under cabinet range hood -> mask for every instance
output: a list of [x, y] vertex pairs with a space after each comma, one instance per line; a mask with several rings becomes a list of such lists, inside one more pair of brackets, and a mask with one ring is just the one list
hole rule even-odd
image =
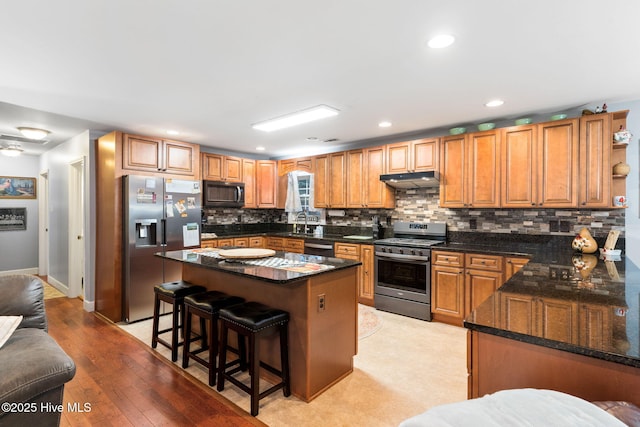
[[419, 188], [438, 187], [440, 183], [440, 176], [438, 172], [432, 171], [426, 172], [415, 172], [380, 175], [380, 180], [390, 186], [396, 188]]

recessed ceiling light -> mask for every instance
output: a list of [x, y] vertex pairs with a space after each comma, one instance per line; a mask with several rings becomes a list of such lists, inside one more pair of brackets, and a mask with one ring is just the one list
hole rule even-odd
[[318, 139], [318, 137], [307, 137], [306, 139], [309, 141], [317, 141]]
[[382, 121], [378, 123], [378, 126], [382, 128], [387, 128], [392, 126], [392, 123], [388, 121]]
[[172, 135], [175, 136], [180, 134], [180, 132], [176, 130], [166, 130], [166, 132], [168, 135]]
[[496, 100], [487, 101], [489, 102], [485, 103], [485, 106], [490, 107], [496, 107], [500, 106], [504, 104], [504, 101], [499, 99], [494, 99]]
[[438, 49], [447, 47], [454, 43], [455, 37], [451, 35], [447, 34], [442, 34], [432, 38], [428, 42], [428, 46], [431, 48]]
[[46, 137], [50, 132], [47, 130], [29, 127], [19, 127], [17, 128], [22, 134], [22, 135], [29, 139], [40, 140]]
[[265, 151], [266, 148], [263, 146], [258, 146], [257, 148], [256, 146], [256, 151]]
[[290, 127], [309, 122], [337, 115], [340, 110], [324, 105], [319, 105], [314, 107], [289, 114], [252, 125], [254, 129], [260, 130], [268, 132]]

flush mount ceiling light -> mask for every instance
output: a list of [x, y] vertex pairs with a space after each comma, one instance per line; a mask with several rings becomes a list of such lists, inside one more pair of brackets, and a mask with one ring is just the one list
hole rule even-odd
[[484, 105], [488, 107], [496, 107], [500, 106], [504, 104], [504, 101], [499, 99], [494, 99], [496, 100], [492, 100], [485, 103]]
[[451, 35], [447, 34], [442, 34], [434, 37], [428, 41], [428, 45], [430, 48], [439, 49], [447, 47], [451, 45], [455, 42], [455, 37]]
[[382, 121], [378, 123], [378, 126], [382, 128], [387, 128], [392, 126], [392, 123], [388, 121]]
[[256, 151], [265, 151], [266, 148], [263, 146], [258, 146], [257, 148], [256, 146]]
[[334, 116], [338, 114], [340, 110], [324, 105], [319, 105], [314, 107], [289, 114], [252, 125], [253, 128], [261, 131], [270, 132], [325, 118]]
[[169, 129], [171, 130], [166, 130], [166, 134], [174, 136], [176, 136], [180, 134], [180, 132], [176, 130], [173, 130]]
[[16, 157], [20, 155], [23, 151], [17, 143], [13, 143], [6, 147], [0, 147], [1, 153], [6, 156], [12, 157]]
[[50, 132], [50, 131], [42, 129], [29, 127], [17, 127], [21, 134], [27, 138], [35, 140], [40, 140], [46, 137]]

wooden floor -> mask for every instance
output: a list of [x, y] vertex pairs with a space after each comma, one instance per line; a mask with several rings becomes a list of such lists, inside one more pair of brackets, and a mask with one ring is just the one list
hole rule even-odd
[[[76, 363], [77, 370], [76, 377], [65, 386], [62, 426], [258, 426], [266, 426], [264, 424], [164, 359], [155, 356], [150, 348], [117, 327], [96, 315], [83, 310], [81, 301], [77, 299], [58, 298], [45, 301], [50, 334]], [[84, 408], [91, 410], [83, 412], [71, 412], [67, 410], [68, 403]]]

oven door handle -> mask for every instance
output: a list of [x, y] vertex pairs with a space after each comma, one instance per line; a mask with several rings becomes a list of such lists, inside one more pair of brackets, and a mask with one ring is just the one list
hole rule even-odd
[[378, 258], [383, 259], [403, 260], [410, 261], [421, 261], [426, 263], [429, 262], [430, 258], [429, 256], [416, 256], [401, 254], [385, 253], [379, 252], [375, 252], [375, 254]]

